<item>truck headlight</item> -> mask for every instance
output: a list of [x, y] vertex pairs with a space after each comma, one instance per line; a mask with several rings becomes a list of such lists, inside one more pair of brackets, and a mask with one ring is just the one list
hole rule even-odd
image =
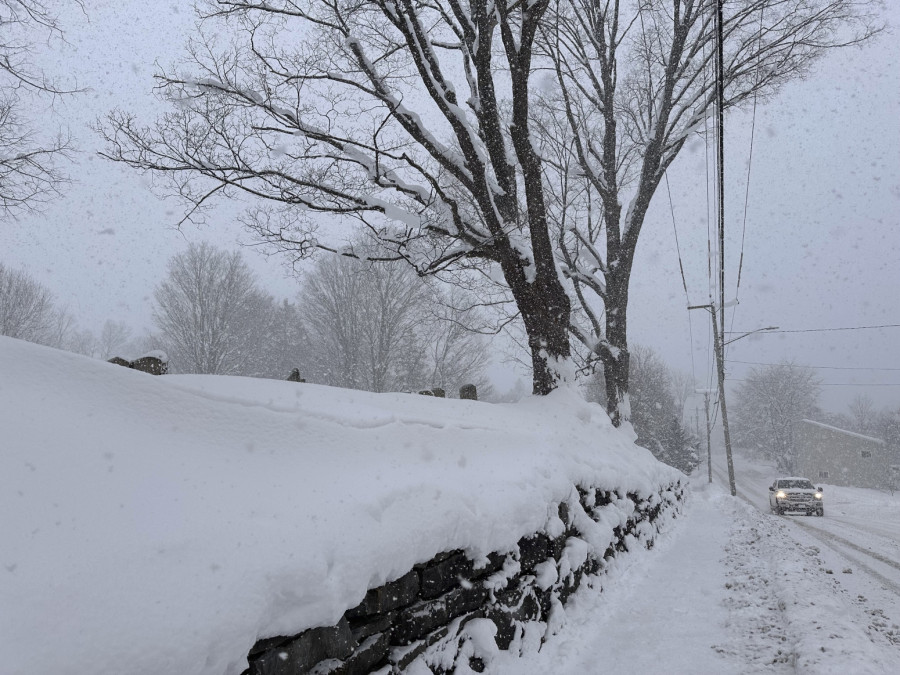
[[782, 499], [786, 498], [786, 494], [784, 491], [778, 490], [775, 495], [777, 499]]
[[815, 496], [816, 499], [820, 500], [823, 498], [823, 494], [819, 492], [816, 492], [814, 496]]

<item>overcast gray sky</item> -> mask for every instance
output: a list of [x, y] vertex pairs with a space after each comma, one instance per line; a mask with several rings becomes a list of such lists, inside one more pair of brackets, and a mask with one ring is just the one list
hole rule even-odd
[[[769, 326], [792, 330], [900, 324], [900, 43], [895, 35], [886, 35], [864, 48], [834, 51], [807, 80], [791, 83], [776, 99], [757, 109], [753, 147], [739, 305], [727, 314], [727, 325], [741, 332]], [[822, 407], [840, 412], [856, 394], [869, 394], [880, 406], [900, 407], [900, 370], [837, 370], [841, 368], [900, 368], [900, 328], [750, 336], [733, 344], [728, 351], [728, 378], [741, 379], [755, 363], [771, 363], [786, 359], [817, 367], [823, 386]], [[639, 249], [631, 298], [633, 309], [629, 339], [654, 346], [671, 364], [691, 370], [690, 334], [667, 194], [659, 191]], [[674, 211], [691, 304], [708, 302], [705, 147], [699, 140], [686, 150], [670, 172]], [[726, 302], [734, 298], [741, 243], [752, 115], [747, 112], [727, 117], [726, 174]], [[698, 378], [708, 372], [709, 317], [703, 312], [692, 312], [693, 361]], [[893, 2], [885, 18], [900, 27], [900, 5]]]
[[[864, 48], [834, 51], [806, 81], [791, 83], [776, 99], [757, 108], [739, 305], [726, 317], [735, 330], [747, 331], [770, 325], [792, 330], [900, 324], [900, 68], [900, 40], [889, 34]], [[182, 211], [179, 203], [162, 201], [152, 193], [150, 179], [96, 157], [101, 141], [89, 130], [90, 123], [116, 105], [138, 113], [148, 121], [161, 109], [151, 94], [155, 64], [176, 61], [195, 21], [185, 2], [152, 3], [123, 0], [87, 3], [86, 15], [71, 6], [61, 15], [68, 45], [41, 45], [40, 63], [53, 73], [72, 76], [89, 92], [35, 111], [44, 127], [68, 126], [81, 148], [71, 168], [75, 183], [43, 213], [0, 223], [0, 259], [9, 266], [24, 267], [55, 293], [84, 327], [98, 331], [106, 319], [123, 320], [140, 333], [149, 328], [152, 287], [164, 277], [166, 260], [193, 241], [207, 239], [229, 249], [244, 235], [233, 222], [241, 208], [226, 204], [206, 228], [173, 229]], [[782, 333], [742, 339], [729, 348], [729, 377], [739, 381], [752, 365], [788, 359], [821, 368], [824, 407], [840, 412], [856, 394], [867, 393], [881, 406], [900, 407], [900, 328], [813, 333]], [[630, 340], [655, 348], [671, 366], [693, 372], [702, 384], [710, 369], [708, 316], [695, 311], [690, 319], [679, 270], [670, 207], [664, 186], [656, 196], [638, 250], [630, 304]], [[708, 302], [705, 146], [699, 138], [685, 150], [670, 172], [673, 209], [691, 303]], [[751, 118], [748, 110], [727, 117], [727, 239], [728, 299], [734, 298], [742, 231]], [[247, 257], [268, 291], [291, 298], [298, 287], [279, 261], [247, 251]], [[885, 19], [900, 27], [900, 5], [891, 2]], [[840, 370], [836, 368], [879, 368], [896, 370]]]

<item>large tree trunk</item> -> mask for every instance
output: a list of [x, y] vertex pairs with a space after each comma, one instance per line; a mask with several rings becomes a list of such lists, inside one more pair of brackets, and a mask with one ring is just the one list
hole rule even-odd
[[619, 270], [614, 267], [608, 277], [606, 312], [606, 336], [610, 349], [604, 350], [602, 358], [607, 400], [607, 411], [614, 426], [619, 427], [631, 415], [627, 404], [630, 356], [627, 343], [627, 318], [629, 273], [625, 270]]
[[539, 272], [530, 281], [524, 273], [517, 252], [511, 248], [500, 262], [524, 323], [532, 359], [533, 395], [546, 395], [555, 389], [564, 375], [561, 368], [571, 357], [568, 326], [571, 309], [570, 300], [558, 278], [552, 265], [543, 265], [545, 272]]
[[556, 388], [565, 374], [560, 368], [570, 359], [569, 333], [567, 329], [570, 311], [570, 301], [558, 279], [541, 285], [535, 283], [525, 298], [519, 300], [526, 329], [532, 361], [533, 373], [533, 394], [538, 395], [546, 395]]
[[[544, 191], [544, 179], [540, 156], [533, 143], [529, 110], [530, 99], [529, 80], [531, 72], [532, 44], [542, 17], [549, 4], [548, 0], [533, 0], [522, 12], [520, 34], [516, 39], [510, 21], [501, 22], [500, 31], [510, 67], [510, 79], [512, 98], [512, 118], [509, 131], [516, 157], [521, 168], [533, 267], [526, 270], [523, 266], [524, 261], [514, 245], [508, 245], [506, 257], [508, 264], [502, 267], [525, 324], [533, 365], [533, 394], [545, 396], [556, 388], [564, 377], [564, 364], [570, 360], [569, 326], [571, 309], [570, 300], [559, 279], [554, 248], [550, 235]], [[508, 213], [508, 222], [516, 222], [518, 214]]]

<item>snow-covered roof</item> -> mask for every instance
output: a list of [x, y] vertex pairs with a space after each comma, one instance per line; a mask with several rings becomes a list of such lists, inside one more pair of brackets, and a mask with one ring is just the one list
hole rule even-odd
[[572, 495], [577, 483], [647, 495], [683, 475], [653, 459], [628, 433], [613, 429], [604, 410], [567, 390], [509, 405], [401, 394], [376, 394], [277, 380], [207, 376], [148, 377], [87, 358], [0, 336], [0, 428], [4, 429], [0, 481], [0, 658], [3, 672], [18, 675], [44, 673], [241, 673], [256, 638], [294, 634], [314, 625], [332, 625], [372, 587], [396, 578], [440, 551], [464, 548], [471, 556], [512, 549], [522, 535], [543, 530], [557, 513], [549, 506]]
[[886, 444], [884, 440], [868, 436], [855, 432], [838, 428], [833, 426], [807, 419], [803, 419], [801, 422], [816, 426], [831, 431], [853, 437], [883, 445]]

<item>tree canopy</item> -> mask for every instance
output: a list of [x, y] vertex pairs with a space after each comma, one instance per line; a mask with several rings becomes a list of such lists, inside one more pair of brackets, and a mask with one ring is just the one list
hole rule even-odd
[[[387, 258], [406, 260], [422, 275], [473, 265], [504, 284], [526, 331], [535, 394], [546, 394], [572, 375], [570, 335], [604, 364], [608, 409], [614, 424], [621, 422], [628, 389], [627, 304], [635, 249], [652, 195], [691, 133], [701, 132], [712, 100], [712, 0], [601, 2], [594, 0], [414, 1], [209, 0], [203, 6], [201, 30], [182, 69], [159, 74], [160, 93], [173, 104], [170, 111], [149, 126], [123, 110], [112, 113], [104, 127], [108, 158], [166, 176], [194, 219], [212, 198], [243, 193], [259, 200], [245, 221], [261, 239], [300, 258], [318, 247], [356, 255], [323, 233], [334, 218], [359, 222], [383, 242]], [[800, 75], [828, 48], [864, 40], [875, 31], [867, 0], [756, 0], [726, 4], [726, 105], [734, 106]], [[532, 82], [538, 70], [553, 82], [544, 94]]]

